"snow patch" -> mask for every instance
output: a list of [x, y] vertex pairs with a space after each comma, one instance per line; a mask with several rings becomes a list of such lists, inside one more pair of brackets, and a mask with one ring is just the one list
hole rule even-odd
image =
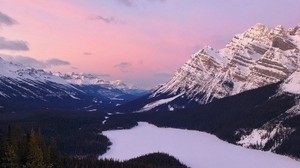
[[150, 103], [146, 105], [138, 111], [136, 112], [141, 112], [148, 111], [158, 106], [171, 102], [177, 98], [183, 95], [185, 93], [182, 93], [180, 94], [170, 98], [165, 99], [161, 99], [152, 103]]
[[210, 168], [226, 167], [235, 168], [264, 168], [268, 167], [277, 168], [300, 168], [300, 163], [290, 158], [268, 152], [248, 149], [225, 142], [210, 134], [197, 131], [185, 130], [169, 128], [159, 128], [153, 125], [147, 123], [139, 122], [137, 127], [127, 130], [122, 130], [104, 131], [103, 135], [107, 136], [113, 144], [108, 151], [108, 152], [98, 158], [107, 159], [126, 160], [150, 153], [157, 152], [162, 152], [167, 153], [175, 157], [188, 166], [192, 168], [201, 168], [199, 167]]
[[236, 143], [239, 144], [243, 146], [244, 147], [251, 147], [252, 145], [259, 146], [265, 146], [265, 145], [269, 140], [271, 138], [269, 132], [267, 130], [261, 129], [255, 129], [250, 133], [252, 134], [247, 135], [242, 137], [241, 140]]
[[81, 99], [73, 95], [70, 95], [71, 98], [79, 100]]
[[119, 98], [113, 97], [115, 98], [110, 98], [110, 100], [112, 100], [123, 101], [125, 99]]
[[296, 71], [286, 80], [285, 81], [282, 85], [281, 87], [282, 91], [291, 93], [296, 94], [300, 94], [300, 69], [299, 69]]

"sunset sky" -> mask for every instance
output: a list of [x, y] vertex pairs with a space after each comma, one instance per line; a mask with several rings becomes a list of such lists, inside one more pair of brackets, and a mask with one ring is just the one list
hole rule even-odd
[[120, 79], [144, 88], [150, 88], [167, 81], [177, 69], [187, 61], [191, 55], [207, 45], [217, 48], [222, 48], [235, 34], [240, 33], [259, 22], [271, 27], [281, 24], [286, 28], [294, 27], [300, 23], [300, 0], [163, 0], [0, 0], [0, 56], [16, 61], [55, 71], [71, 72], [71, 71], [97, 74], [108, 80]]

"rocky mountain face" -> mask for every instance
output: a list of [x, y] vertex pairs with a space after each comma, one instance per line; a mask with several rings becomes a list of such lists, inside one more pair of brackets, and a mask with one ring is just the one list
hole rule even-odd
[[[189, 104], [205, 104], [217, 99], [237, 94], [246, 91], [281, 81], [287, 78], [299, 67], [300, 53], [300, 25], [290, 29], [285, 29], [280, 25], [273, 28], [269, 28], [262, 24], [257, 24], [244, 32], [237, 35], [227, 44], [225, 48], [218, 50], [210, 47], [206, 47], [195, 54], [177, 71], [171, 80], [153, 92], [145, 101], [146, 105], [155, 102], [159, 100], [181, 95], [171, 102], [164, 104], [164, 110], [176, 108], [182, 108]], [[181, 99], [179, 102], [186, 100], [184, 104], [175, 103], [177, 99]]]
[[0, 58], [0, 111], [21, 111], [32, 110], [47, 109], [51, 108], [73, 110], [93, 111], [103, 109], [110, 109], [125, 102], [135, 99], [139, 96], [131, 93], [131, 88], [121, 81], [105, 81], [94, 75], [86, 74], [79, 74], [73, 73], [67, 74], [47, 72], [47, 71], [9, 62]]

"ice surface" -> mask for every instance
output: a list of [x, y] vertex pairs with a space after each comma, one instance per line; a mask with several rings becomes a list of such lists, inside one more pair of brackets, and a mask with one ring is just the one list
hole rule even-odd
[[185, 164], [193, 168], [217, 168], [221, 167], [226, 168], [300, 168], [300, 163], [287, 157], [267, 152], [248, 149], [225, 142], [210, 134], [197, 131], [185, 130], [169, 128], [159, 128], [151, 124], [140, 122], [138, 126], [128, 130], [116, 130], [103, 132], [104, 135], [108, 137], [113, 144], [108, 152], [98, 158], [111, 158], [121, 160], [126, 160], [146, 154], [156, 152], [163, 152], [172, 155]]

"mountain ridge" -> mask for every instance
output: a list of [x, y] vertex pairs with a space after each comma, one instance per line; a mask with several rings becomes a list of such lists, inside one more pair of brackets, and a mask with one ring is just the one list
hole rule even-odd
[[0, 100], [1, 111], [15, 111], [32, 110], [52, 108], [59, 108], [76, 110], [91, 111], [107, 109], [107, 108], [111, 109], [118, 105], [136, 98], [148, 92], [132, 87], [128, 86], [120, 80], [116, 81], [105, 81], [94, 75], [73, 73], [69, 74], [55, 73], [41, 69], [37, 69], [29, 66], [25, 66], [21, 64], [16, 64], [12, 62], [6, 61], [0, 57]]
[[[158, 107], [152, 110], [161, 111], [171, 109], [179, 109], [190, 104], [206, 104], [212, 101], [237, 94], [245, 91], [257, 88], [284, 80], [299, 68], [300, 56], [300, 27], [298, 26], [286, 30], [283, 26], [279, 25], [274, 28], [270, 28], [260, 23], [259, 23], [240, 34], [235, 35], [231, 41], [224, 48], [219, 50], [209, 47], [202, 49], [193, 55], [182, 67], [178, 69], [172, 79], [154, 91], [144, 100], [144, 104], [140, 105], [139, 109], [130, 109], [138, 111], [149, 104], [160, 99], [166, 99], [183, 94], [172, 102], [169, 102], [160, 109]], [[183, 103], [175, 103], [180, 101], [179, 100]]]

